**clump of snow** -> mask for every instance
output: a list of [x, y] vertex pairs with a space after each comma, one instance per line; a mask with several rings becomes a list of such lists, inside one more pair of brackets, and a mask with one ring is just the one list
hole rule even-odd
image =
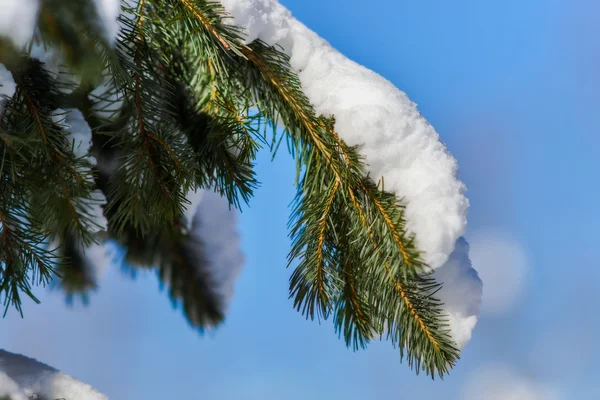
[[[31, 40], [37, 23], [40, 4], [39, 0], [2, 0], [0, 3], [0, 36], [4, 36], [10, 38], [16, 47], [23, 47]], [[117, 35], [119, 28], [117, 21], [118, 16], [121, 9], [120, 4], [120, 0], [94, 0], [99, 18], [101, 23], [105, 29], [107, 38], [112, 41]]]
[[10, 71], [8, 71], [4, 65], [0, 63], [0, 115], [2, 115], [4, 102], [9, 98], [13, 96], [16, 90], [16, 85], [14, 81], [13, 77]]
[[286, 8], [280, 5], [277, 1], [269, 0], [221, 0], [220, 2], [233, 18], [225, 20], [224, 22], [236, 25], [245, 29], [246, 33], [245, 43], [250, 43], [256, 39], [260, 39], [270, 44], [274, 45], [286, 37], [290, 32], [289, 21], [292, 15]]
[[[210, 287], [211, 292], [217, 300], [219, 311], [225, 314], [234, 293], [234, 285], [243, 266], [244, 260], [240, 247], [240, 238], [237, 227], [237, 210], [231, 208], [228, 199], [209, 189], [200, 189], [189, 193], [187, 198], [190, 203], [184, 213], [185, 221], [184, 228], [187, 235], [184, 243], [195, 263], [196, 273], [204, 279]], [[195, 318], [201, 315], [191, 308], [187, 314], [192, 325], [200, 325], [203, 323]], [[163, 282], [168, 284], [170, 272], [163, 273]], [[195, 304], [186, 304], [186, 308], [195, 306]], [[176, 292], [174, 296], [180, 298], [181, 294]]]
[[223, 197], [218, 193], [208, 190], [203, 190], [191, 225], [190, 235], [201, 243], [203, 252], [208, 259], [211, 270], [211, 278], [214, 283], [214, 290], [222, 296], [224, 306], [228, 304], [233, 295], [233, 287], [244, 263], [244, 259], [240, 247], [240, 238], [237, 228], [237, 211], [230, 208], [227, 198]]
[[245, 28], [248, 42], [259, 39], [270, 45], [281, 47], [290, 58], [291, 66], [299, 76], [305, 93], [319, 114], [336, 116], [335, 129], [347, 144], [359, 146], [359, 152], [365, 157], [369, 174], [376, 181], [384, 177], [385, 188], [403, 198], [406, 205], [405, 215], [408, 231], [415, 234], [417, 247], [424, 252], [423, 258], [433, 270], [442, 269], [441, 276], [447, 280], [444, 290], [454, 338], [461, 347], [466, 344], [477, 319], [481, 294], [481, 284], [467, 259], [468, 247], [462, 239], [453, 255], [457, 241], [466, 232], [468, 201], [465, 196], [465, 185], [457, 178], [458, 164], [444, 146], [434, 128], [421, 116], [416, 105], [402, 92], [386, 79], [347, 58], [314, 32], [293, 17], [289, 11], [275, 0], [219, 0], [234, 19], [229, 22]]
[[471, 337], [472, 331], [476, 325], [480, 309], [482, 293], [482, 282], [477, 273], [471, 266], [469, 258], [469, 245], [465, 239], [461, 237], [456, 243], [455, 249], [443, 266], [436, 270], [433, 276], [438, 283], [443, 283], [443, 287], [437, 294], [438, 298], [444, 303], [444, 309], [447, 314], [452, 337], [461, 350], [467, 344]]
[[119, 110], [122, 108], [124, 100], [121, 94], [116, 89], [112, 80], [107, 77], [88, 95], [89, 100], [93, 102], [93, 111], [99, 118], [107, 120], [114, 120], [118, 115]]
[[98, 14], [102, 23], [104, 26], [108, 40], [113, 41], [116, 37], [119, 30], [118, 17], [121, 10], [121, 4], [120, 0], [94, 0]]
[[7, 398], [10, 400], [28, 400], [24, 393], [20, 389], [16, 382], [15, 382], [7, 375], [3, 372], [0, 371], [0, 398]]
[[[74, 146], [73, 149], [75, 156], [79, 158], [88, 156], [89, 151], [92, 145], [92, 131], [80, 110], [74, 109], [68, 109], [65, 124], [63, 124], [67, 129]], [[95, 159], [90, 156], [89, 160], [95, 164]]]
[[24, 400], [38, 398], [50, 399], [85, 400], [107, 400], [108, 398], [87, 384], [44, 364], [22, 355], [0, 350], [0, 396], [10, 396], [12, 400]]
[[2, 0], [0, 3], [0, 36], [9, 37], [16, 47], [23, 47], [32, 37], [37, 21], [39, 9], [39, 0]]
[[[55, 117], [69, 133], [69, 139], [74, 155], [79, 158], [84, 158], [88, 160], [91, 165], [96, 165], [96, 160], [94, 156], [90, 155], [90, 151], [92, 144], [92, 131], [80, 110], [74, 109], [57, 110]], [[108, 222], [103, 213], [103, 207], [106, 203], [106, 199], [103, 193], [99, 189], [92, 192], [91, 199], [87, 199], [87, 204], [90, 214], [93, 215], [95, 226], [91, 227], [94, 233], [107, 230]]]
[[13, 96], [16, 90], [16, 85], [14, 81], [13, 77], [10, 71], [8, 71], [4, 65], [0, 63], [0, 96], [9, 98]]
[[198, 206], [202, 201], [204, 194], [207, 191], [200, 189], [192, 190], [185, 196], [189, 204], [184, 204], [184, 209], [185, 229], [189, 231], [192, 227], [193, 220], [198, 210]]

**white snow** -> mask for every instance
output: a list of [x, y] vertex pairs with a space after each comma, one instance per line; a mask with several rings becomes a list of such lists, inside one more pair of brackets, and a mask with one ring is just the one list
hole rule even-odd
[[192, 227], [193, 220], [198, 210], [198, 206], [202, 201], [204, 194], [207, 191], [200, 189], [195, 190], [191, 190], [186, 196], [186, 198], [189, 202], [189, 204], [184, 204], [184, 209], [185, 229], [189, 231]]
[[[96, 165], [96, 161], [95, 157], [89, 154], [92, 144], [92, 132], [83, 115], [79, 110], [75, 109], [57, 110], [55, 119], [60, 122], [69, 133], [70, 144], [73, 148], [73, 152], [76, 157], [87, 159], [91, 165]], [[92, 198], [87, 202], [90, 212], [94, 217], [95, 226], [91, 228], [94, 233], [107, 230], [108, 221], [103, 214], [102, 206], [106, 203], [106, 199], [103, 193], [99, 190], [92, 191]], [[66, 112], [66, 118], [63, 116]]]
[[465, 195], [465, 185], [457, 178], [458, 164], [444, 146], [435, 130], [420, 114], [416, 106], [406, 95], [383, 77], [350, 60], [291, 15], [290, 11], [275, 0], [219, 0], [232, 17], [228, 22], [244, 27], [247, 33], [246, 43], [259, 39], [270, 45], [281, 46], [290, 57], [291, 67], [298, 73], [305, 93], [320, 115], [336, 115], [335, 129], [347, 144], [360, 146], [359, 151], [366, 159], [370, 176], [376, 181], [384, 177], [385, 189], [393, 192], [405, 200], [407, 229], [416, 235], [416, 244], [424, 253], [424, 260], [434, 269], [441, 269], [440, 275], [446, 280], [443, 295], [447, 303], [445, 308], [450, 318], [453, 337], [462, 349], [465, 345], [477, 320], [481, 295], [481, 284], [467, 259], [468, 247], [464, 240], [459, 241], [456, 252], [448, 262], [458, 240], [466, 232], [468, 201]]
[[237, 210], [230, 209], [228, 199], [210, 190], [203, 190], [200, 201], [193, 219], [190, 235], [198, 239], [202, 245], [203, 252], [208, 258], [209, 263], [212, 268], [211, 275], [215, 283], [215, 289], [223, 298], [226, 306], [233, 295], [233, 287], [242, 268], [244, 260], [240, 247], [240, 238], [237, 228]]
[[36, 25], [39, 9], [39, 0], [0, 0], [0, 35], [11, 39], [16, 47], [22, 47], [31, 39]]
[[438, 298], [444, 303], [444, 309], [447, 313], [452, 336], [461, 350], [463, 349], [470, 339], [479, 315], [482, 295], [482, 282], [477, 273], [471, 266], [469, 258], [469, 245], [465, 239], [461, 237], [456, 243], [455, 249], [444, 265], [435, 271], [434, 276], [437, 282], [443, 283], [443, 287], [437, 294]]
[[16, 85], [13, 79], [11, 72], [7, 70], [3, 64], [0, 64], [0, 96], [9, 98], [13, 96], [16, 90]]
[[[191, 202], [184, 214], [186, 219], [185, 229], [188, 235], [187, 249], [193, 252], [198, 262], [198, 273], [204, 275], [210, 283], [210, 288], [219, 300], [220, 312], [225, 313], [234, 294], [234, 285], [243, 266], [244, 260], [240, 246], [240, 236], [238, 232], [237, 219], [238, 209], [230, 208], [228, 199], [208, 188], [189, 192], [187, 198]], [[188, 314], [193, 325], [201, 322], [194, 320], [196, 313], [192, 312]]]
[[231, 15], [233, 18], [224, 21], [245, 28], [247, 36], [245, 42], [249, 43], [259, 38], [269, 44], [274, 45], [286, 37], [290, 32], [289, 22], [293, 19], [290, 12], [275, 0], [220, 0], [221, 4]]
[[2, 115], [4, 104], [5, 101], [13, 96], [16, 90], [16, 85], [14, 81], [13, 77], [10, 71], [8, 71], [4, 65], [0, 63], [0, 115]]
[[67, 400], [107, 400], [108, 398], [97, 391], [89, 385], [82, 382], [53, 368], [25, 356], [8, 352], [0, 349], [0, 395], [10, 395], [12, 400], [26, 400], [30, 398], [59, 399], [63, 398]]
[[61, 93], [70, 94], [80, 83], [80, 77], [76, 74], [71, 73], [65, 65], [65, 60], [63, 54], [55, 48], [34, 40], [31, 43], [31, 47], [29, 51], [30, 57], [37, 59], [44, 63], [44, 68], [58, 83], [58, 89]]
[[[63, 124], [68, 130], [74, 146], [73, 151], [76, 157], [80, 158], [88, 156], [89, 151], [92, 145], [92, 132], [83, 115], [78, 109], [68, 109], [67, 112], [65, 124]], [[95, 165], [95, 160], [92, 156], [88, 159]]]
[[120, 0], [94, 0], [101, 21], [104, 26], [108, 40], [112, 42], [116, 37], [118, 33], [119, 29], [118, 18], [121, 8]]
[[107, 120], [114, 120], [119, 115], [118, 112], [123, 106], [124, 99], [115, 88], [114, 84], [107, 75], [100, 84], [92, 91], [88, 97], [94, 104], [93, 107], [93, 112], [100, 118]]
[[[39, 9], [39, 0], [0, 0], [0, 36], [5, 36], [10, 38], [16, 47], [24, 47], [32, 37], [36, 26]], [[106, 32], [106, 36], [110, 41], [114, 40], [118, 32], [119, 27], [117, 20], [120, 10], [120, 0], [94, 0], [99, 17]]]

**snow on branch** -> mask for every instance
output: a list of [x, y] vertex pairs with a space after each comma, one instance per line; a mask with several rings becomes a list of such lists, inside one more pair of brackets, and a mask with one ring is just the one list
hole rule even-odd
[[[451, 300], [446, 308], [449, 318], [453, 337], [461, 349], [469, 339], [478, 316], [482, 285], [468, 258], [468, 244], [461, 237], [466, 232], [468, 201], [465, 195], [465, 186], [458, 178], [458, 164], [444, 146], [435, 130], [418, 111], [416, 104], [390, 82], [374, 72], [350, 60], [291, 15], [290, 11], [275, 0], [219, 0], [233, 18], [229, 22], [246, 29], [246, 43], [259, 39], [270, 45], [281, 47], [290, 58], [291, 66], [299, 76], [305, 93], [319, 114], [336, 116], [335, 130], [348, 145], [359, 146], [359, 151], [365, 158], [370, 177], [376, 181], [381, 180], [387, 190], [404, 199], [408, 231], [416, 235], [416, 246], [422, 251], [424, 260], [431, 268], [444, 271], [438, 275], [451, 278], [445, 284], [441, 296]], [[468, 288], [467, 293], [461, 292], [460, 288]]]
[[15, 354], [0, 349], [0, 398], [7, 397], [11, 400], [27, 400], [31, 399], [50, 400], [58, 399], [79, 400], [107, 400], [108, 397], [100, 393], [90, 386], [68, 375], [38, 361], [19, 354]]

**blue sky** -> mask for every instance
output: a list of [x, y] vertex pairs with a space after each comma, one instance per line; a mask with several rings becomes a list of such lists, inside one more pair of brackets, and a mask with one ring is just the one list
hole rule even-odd
[[[347, 56], [385, 76], [417, 103], [422, 114], [432, 123], [461, 166], [460, 175], [470, 189], [469, 237], [481, 231], [502, 231], [519, 243], [527, 255], [526, 281], [513, 309], [500, 315], [483, 315], [457, 367], [443, 382], [418, 375], [399, 362], [398, 353], [387, 343], [374, 343], [365, 351], [353, 353], [335, 335], [331, 324], [305, 321], [288, 300], [287, 254], [290, 244], [287, 234], [288, 205], [294, 193], [294, 164], [282, 151], [274, 163], [263, 153], [257, 166], [262, 185], [240, 219], [242, 243], [247, 262], [239, 280], [228, 319], [219, 330], [201, 338], [170, 305], [152, 273], [132, 281], [115, 268], [109, 272], [88, 307], [66, 308], [62, 295], [39, 290], [42, 305], [27, 304], [23, 321], [14, 311], [0, 323], [0, 342], [6, 349], [36, 357], [101, 389], [113, 399], [353, 399], [406, 397], [460, 399], [474, 372], [500, 362], [531, 382], [549, 386], [564, 399], [600, 399], [600, 387], [594, 355], [599, 353], [600, 317], [593, 309], [600, 280], [597, 259], [600, 193], [600, 136], [597, 131], [600, 108], [600, 4], [591, 0], [453, 1], [372, 0], [368, 3], [356, 0], [281, 0], [294, 15]], [[484, 289], [500, 287], [504, 282], [484, 282]]]

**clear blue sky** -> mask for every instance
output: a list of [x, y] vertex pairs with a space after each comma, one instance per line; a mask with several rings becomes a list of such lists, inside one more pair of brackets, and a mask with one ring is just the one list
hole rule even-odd
[[461, 178], [467, 183], [471, 205], [468, 230], [501, 229], [513, 235], [527, 249], [531, 270], [517, 311], [498, 317], [482, 317], [455, 371], [442, 382], [413, 374], [387, 342], [372, 344], [367, 351], [352, 353], [334, 334], [331, 323], [309, 322], [293, 310], [288, 295], [286, 256], [290, 246], [286, 228], [294, 176], [293, 162], [282, 152], [274, 163], [263, 153], [258, 168], [263, 185], [241, 217], [242, 244], [247, 259], [226, 324], [209, 337], [200, 337], [158, 289], [158, 280], [151, 274], [132, 281], [122, 276], [116, 267], [109, 273], [88, 308], [67, 308], [60, 293], [43, 293], [41, 306], [27, 305], [23, 321], [14, 312], [0, 322], [0, 347], [34, 356], [92, 384], [115, 400], [204, 399], [242, 400], [319, 399], [431, 398], [458, 399], [467, 375], [492, 362], [503, 362], [534, 381], [553, 384], [565, 399], [600, 399], [599, 374], [594, 356], [600, 353], [600, 315], [597, 310], [600, 273], [597, 260], [600, 219], [600, 134], [600, 4], [593, 0], [455, 0], [450, 2], [437, 0], [282, 0], [295, 16], [352, 59], [380, 73], [409, 95], [437, 130], [461, 165]]

